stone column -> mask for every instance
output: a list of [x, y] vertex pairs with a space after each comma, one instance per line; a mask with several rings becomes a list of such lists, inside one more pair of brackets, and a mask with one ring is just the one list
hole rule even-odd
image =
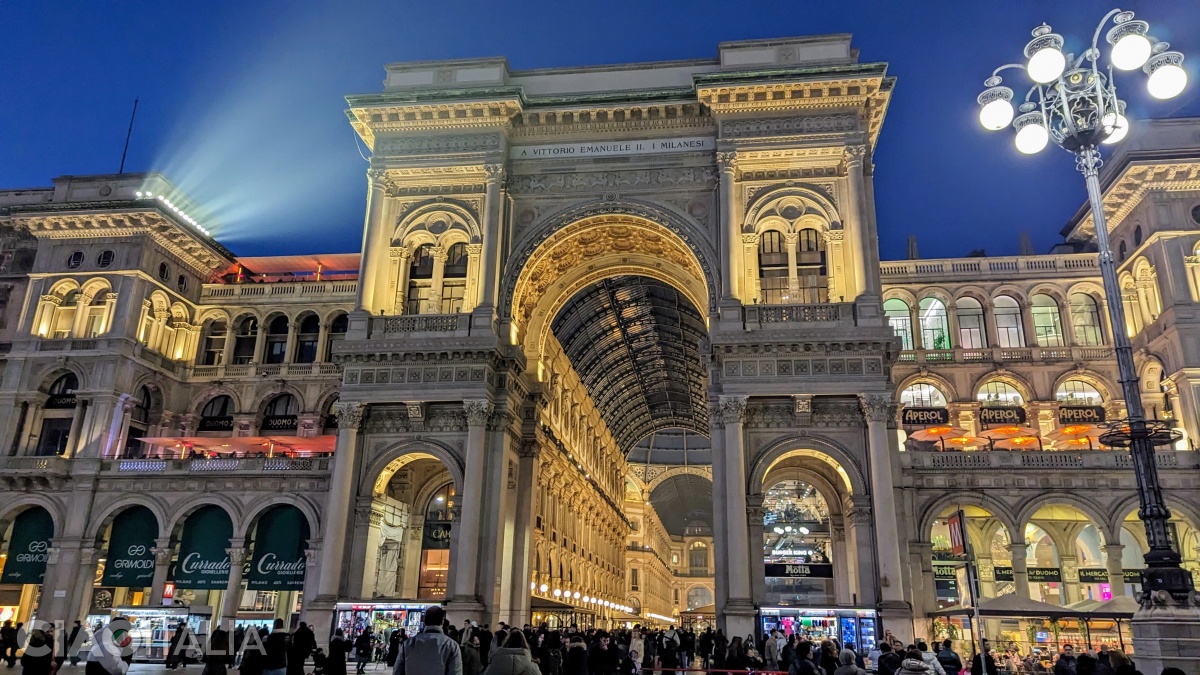
[[[75, 620], [83, 620], [89, 608], [101, 552], [95, 548], [90, 546], [80, 547], [78, 572], [73, 582], [73, 586], [69, 594], [68, 614], [64, 619], [65, 624], [69, 626]], [[63, 635], [59, 639], [64, 641], [68, 635]]]
[[[529, 584], [531, 580], [531, 555], [533, 538], [534, 510], [534, 498], [538, 483], [538, 459], [541, 449], [536, 440], [529, 440], [521, 444], [519, 451], [518, 482], [516, 496], [516, 513], [513, 550], [511, 595], [509, 602], [512, 625], [521, 625], [531, 621]], [[582, 580], [576, 578], [576, 589], [583, 587]]]
[[349, 525], [350, 508], [356, 494], [355, 483], [360, 427], [367, 409], [364, 403], [339, 402], [335, 408], [339, 423], [334, 461], [333, 475], [330, 484], [326, 507], [326, 524], [323, 541], [317, 598], [324, 602], [334, 602], [341, 593], [342, 564], [346, 556], [346, 532]]
[[737, 214], [739, 207], [737, 203], [735, 183], [736, 179], [737, 159], [736, 152], [718, 152], [717, 157], [720, 173], [720, 200], [724, 239], [723, 246], [722, 299], [741, 298], [738, 282], [740, 272], [738, 258], [741, 254], [741, 224]]
[[224, 594], [220, 618], [222, 620], [230, 620], [235, 619], [239, 608], [242, 594], [243, 568], [250, 551], [245, 547], [231, 547], [226, 549], [230, 562], [230, 569], [228, 581]]
[[406, 247], [391, 249], [390, 253], [398, 266], [396, 278], [396, 307], [394, 313], [398, 315], [407, 314], [407, 295], [412, 251]]
[[502, 188], [505, 172], [504, 164], [487, 164], [483, 166], [486, 175], [485, 200], [481, 242], [482, 248], [479, 268], [480, 290], [475, 312], [489, 325], [495, 313], [495, 306], [498, 301], [498, 286], [500, 243]]
[[869, 447], [869, 471], [874, 512], [879, 517], [874, 525], [877, 547], [881, 601], [885, 609], [889, 606], [900, 612], [912, 612], [904, 588], [904, 579], [901, 561], [906, 558], [901, 545], [903, 532], [894, 492], [893, 461], [888, 423], [894, 417], [891, 398], [883, 394], [860, 395], [860, 401], [867, 424]]
[[1032, 304], [1029, 302], [1019, 302], [1019, 306], [1021, 315], [1022, 330], [1024, 334], [1024, 346], [1029, 347], [1039, 346], [1036, 337], [1036, 330], [1033, 319], [1032, 312]]
[[367, 172], [368, 180], [368, 192], [359, 275], [357, 308], [373, 313], [378, 300], [375, 296], [374, 274], [381, 271], [377, 269], [376, 258], [382, 258], [386, 253], [377, 246], [378, 230], [385, 227], [382, 217], [386, 197], [385, 184], [386, 171], [381, 169], [371, 169]]
[[866, 152], [865, 146], [847, 146], [844, 157], [847, 180], [847, 206], [842, 214], [844, 231], [849, 238], [853, 257], [851, 263], [855, 282], [853, 286], [855, 297], [862, 295], [879, 294], [877, 288], [873, 290], [869, 269], [874, 267], [876, 278], [878, 274], [878, 265], [867, 260], [870, 248], [865, 236], [864, 222], [866, 213], [863, 165]]
[[1062, 577], [1060, 599], [1061, 603], [1065, 606], [1080, 600], [1080, 593], [1078, 573], [1078, 564], [1077, 557], [1073, 555], [1060, 555], [1060, 573]]
[[1104, 546], [1107, 571], [1112, 594], [1115, 597], [1126, 595], [1126, 589], [1124, 579], [1122, 559], [1125, 545], [1119, 544], [1108, 544]]
[[729, 550], [726, 518], [724, 516], [727, 510], [725, 469], [722, 460], [724, 456], [724, 437], [719, 402], [710, 402], [708, 406], [710, 427], [713, 489], [714, 537], [713, 563], [714, 567], [714, 600], [718, 626], [725, 630], [724, 608], [729, 596], [728, 588]]
[[296, 345], [298, 330], [298, 322], [295, 320], [289, 320], [288, 329], [285, 345], [285, 351], [283, 361], [284, 364], [290, 364], [294, 362], [295, 345]]
[[73, 457], [75, 454], [80, 444], [80, 437], [84, 415], [89, 407], [90, 400], [77, 396], [75, 408], [73, 412], [71, 426], [68, 435], [67, 443], [64, 449], [63, 455], [67, 457]]
[[421, 314], [440, 314], [445, 265], [447, 258], [447, 252], [445, 248], [440, 246], [434, 246], [429, 250], [434, 262], [430, 293], [427, 306], [421, 310]]
[[[760, 599], [765, 597], [766, 588], [765, 579], [765, 566], [762, 553], [765, 511], [762, 505], [763, 497], [760, 493], [747, 496], [747, 512], [749, 549], [748, 554], [751, 589], [751, 599]], [[686, 548], [683, 553], [687, 557], [689, 553]], [[681, 598], [682, 605], [686, 598]]]
[[448, 591], [450, 606], [454, 607], [454, 615], [475, 620], [482, 620], [483, 607], [480, 598], [478, 574], [482, 540], [481, 529], [483, 514], [485, 483], [484, 478], [487, 467], [486, 442], [487, 423], [493, 409], [491, 402], [480, 399], [464, 401], [468, 427], [465, 453], [464, 484], [460, 493], [461, 517], [457, 524], [459, 545], [451, 572], [452, 582]]
[[840, 606], [849, 606], [853, 604], [852, 592], [850, 586], [850, 578], [849, 555], [846, 538], [846, 529], [843, 523], [831, 524], [831, 536], [832, 558], [834, 566], [834, 595], [836, 604]]
[[155, 556], [155, 565], [149, 604], [154, 607], [162, 606], [166, 580], [171, 561], [174, 555], [174, 548], [169, 537], [156, 539], [153, 551]]
[[878, 604], [878, 578], [876, 570], [876, 560], [875, 549], [871, 534], [873, 515], [867, 497], [852, 497], [853, 505], [846, 512], [846, 518], [849, 525], [849, 535], [855, 558], [852, 567], [855, 571], [854, 577], [857, 582], [857, 605], [862, 606], [873, 606]]
[[1010, 543], [1009, 548], [1011, 555], [1011, 559], [1013, 578], [1015, 589], [1015, 593], [1018, 597], [1027, 599], [1031, 597], [1030, 593], [1027, 566], [1027, 551], [1025, 541]]
[[[788, 276], [789, 304], [800, 304], [799, 293], [799, 282], [797, 264], [798, 253], [797, 249], [798, 241], [798, 233], [794, 232], [788, 232], [784, 238], [787, 249], [788, 265]], [[831, 302], [833, 301], [831, 294]]]
[[746, 490], [746, 467], [743, 431], [747, 402], [746, 396], [720, 396], [720, 415], [724, 426], [724, 456], [723, 467], [725, 474], [726, 525], [728, 560], [728, 599], [725, 605], [726, 629], [729, 635], [742, 635], [754, 632], [755, 610], [750, 581], [749, 533]]
[[362, 561], [361, 583], [358, 595], [363, 598], [372, 598], [377, 593], [378, 567], [381, 527], [384, 514], [382, 510], [376, 507], [372, 500], [365, 508], [357, 510], [356, 516], [364, 517], [365, 523], [366, 536], [361, 558], [356, 558]]

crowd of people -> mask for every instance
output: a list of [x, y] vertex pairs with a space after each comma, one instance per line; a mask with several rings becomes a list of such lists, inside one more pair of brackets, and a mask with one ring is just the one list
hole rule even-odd
[[[168, 646], [166, 665], [170, 670], [194, 662], [204, 663], [203, 675], [227, 675], [236, 668], [238, 675], [347, 675], [350, 662], [361, 675], [371, 663], [383, 663], [395, 675], [682, 675], [685, 668], [730, 672], [772, 672], [793, 675], [1009, 675], [1015, 673], [1046, 673], [1056, 675], [1142, 675], [1127, 655], [1116, 649], [1076, 652], [1069, 643], [1049, 660], [1043, 653], [1022, 661], [1012, 648], [996, 653], [984, 639], [982, 652], [964, 660], [950, 640], [930, 644], [920, 639], [908, 645], [888, 639], [867, 650], [832, 639], [810, 640], [774, 631], [760, 637], [752, 635], [727, 637], [722, 630], [652, 629], [639, 626], [611, 631], [526, 625], [520, 628], [503, 624], [496, 630], [467, 621], [457, 628], [447, 619], [443, 606], [426, 609], [423, 630], [410, 636], [401, 628], [379, 635], [368, 627], [349, 639], [339, 627], [330, 638], [327, 651], [319, 646], [313, 630], [303, 622], [292, 632], [277, 618], [272, 629], [239, 627], [232, 632], [218, 627], [201, 643], [184, 622], [175, 627]], [[118, 618], [92, 638], [90, 649], [68, 655], [73, 649], [58, 649], [53, 627], [29, 631], [20, 660], [24, 675], [54, 675], [69, 660], [74, 667], [86, 656], [86, 675], [126, 675], [134, 650], [121, 636]], [[8, 623], [0, 628], [0, 655], [11, 669], [17, 661], [19, 627]], [[64, 642], [76, 647], [81, 627], [78, 621]], [[1179, 669], [1167, 668], [1160, 675], [1185, 675]]]

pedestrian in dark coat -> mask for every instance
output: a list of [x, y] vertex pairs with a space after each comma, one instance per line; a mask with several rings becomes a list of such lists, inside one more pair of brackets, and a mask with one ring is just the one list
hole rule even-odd
[[347, 675], [347, 655], [350, 649], [350, 643], [344, 638], [344, 634], [342, 628], [337, 628], [330, 640], [329, 646], [324, 669], [324, 675]]
[[234, 665], [234, 657], [231, 649], [229, 632], [220, 628], [215, 628], [210, 638], [207, 652], [204, 656], [204, 668], [201, 675], [227, 675], [227, 668]]
[[20, 660], [23, 675], [50, 675], [54, 667], [53, 650], [53, 645], [45, 632], [38, 628], [30, 632], [28, 643]]
[[315, 635], [305, 622], [301, 622], [291, 637], [291, 643], [288, 650], [288, 658], [287, 675], [305, 675], [304, 667], [305, 663], [316, 647]]
[[401, 631], [395, 628], [389, 635], [387, 652], [386, 657], [386, 663], [389, 669], [393, 669], [398, 655], [400, 644], [400, 635]]
[[588, 664], [588, 652], [586, 644], [583, 641], [582, 637], [576, 634], [571, 637], [569, 642], [563, 670], [564, 675], [590, 675]]

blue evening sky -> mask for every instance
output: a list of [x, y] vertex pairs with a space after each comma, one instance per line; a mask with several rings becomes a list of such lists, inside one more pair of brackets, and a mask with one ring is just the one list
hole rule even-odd
[[[883, 258], [902, 258], [908, 234], [916, 234], [924, 258], [957, 256], [979, 247], [994, 255], [1015, 254], [1020, 231], [1028, 231], [1038, 251], [1047, 250], [1086, 197], [1070, 156], [1052, 147], [1030, 159], [1012, 148], [1012, 132], [986, 134], [977, 124], [975, 99], [992, 68], [1018, 59], [1032, 27], [1048, 21], [1077, 52], [1111, 4], [1091, 1], [1055, 2], [714, 1], [493, 2], [345, 0], [339, 2], [122, 0], [0, 0], [0, 188], [44, 186], [58, 175], [116, 172], [133, 99], [141, 99], [126, 171], [160, 170], [219, 217], [218, 239], [242, 255], [355, 251], [359, 247], [365, 201], [365, 165], [344, 114], [344, 94], [379, 91], [386, 62], [504, 55], [514, 69], [714, 57], [719, 41], [842, 32], [852, 33], [862, 61], [887, 61], [898, 82], [875, 159], [878, 219]], [[1131, 119], [1200, 115], [1200, 7], [1196, 2], [1156, 1], [1123, 4], [1151, 23], [1151, 33], [1185, 52], [1192, 84], [1178, 100], [1160, 103], [1147, 97], [1141, 72], [1119, 76]]]

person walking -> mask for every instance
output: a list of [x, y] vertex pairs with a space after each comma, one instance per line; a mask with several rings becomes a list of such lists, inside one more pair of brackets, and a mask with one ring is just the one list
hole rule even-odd
[[515, 630], [510, 632], [502, 648], [498, 649], [483, 675], [541, 675], [540, 671], [537, 666], [533, 663], [528, 643], [522, 631]]
[[42, 629], [35, 629], [29, 633], [28, 643], [20, 659], [22, 670], [22, 675], [51, 675], [55, 670], [53, 641]]
[[922, 652], [918, 649], [911, 649], [906, 652], [900, 668], [897, 672], [897, 675], [930, 675], [932, 669], [923, 657]]
[[916, 644], [917, 649], [921, 652], [922, 659], [936, 675], [947, 675], [934, 652], [929, 650], [928, 644], [923, 640], [918, 640]]
[[478, 675], [483, 672], [484, 667], [480, 655], [480, 643], [479, 634], [481, 631], [474, 629], [468, 629], [466, 639], [462, 642], [460, 646], [462, 657], [463, 675]]
[[306, 622], [300, 622], [296, 630], [292, 635], [288, 653], [287, 675], [305, 675], [304, 667], [306, 662], [316, 648], [315, 635]]
[[973, 659], [971, 670], [971, 675], [985, 675], [985, 670], [987, 675], [998, 675], [999, 671], [987, 638], [981, 640], [981, 653], [976, 653]]
[[79, 665], [81, 646], [77, 641], [82, 630], [82, 626], [81, 621], [76, 620], [68, 635], [66, 647], [70, 662], [73, 667]]
[[776, 631], [772, 631], [764, 642], [763, 654], [766, 664], [767, 670], [777, 670], [779, 665], [779, 656], [780, 648]]
[[811, 658], [812, 643], [805, 641], [801, 641], [797, 643], [795, 650], [795, 659], [789, 667], [789, 675], [833, 675], [831, 674], [824, 674]]
[[[588, 655], [587, 646], [582, 637], [578, 634], [572, 634], [568, 642], [567, 654], [564, 661], [563, 675], [590, 675], [588, 667]], [[647, 644], [651, 643], [648, 639]]]
[[16, 654], [18, 638], [18, 633], [11, 620], [6, 620], [0, 628], [0, 656], [6, 661], [8, 669], [15, 667], [16, 661]]
[[963, 668], [963, 663], [960, 656], [952, 649], [952, 641], [949, 639], [945, 639], [941, 646], [941, 650], [937, 652], [936, 659], [942, 667], [946, 675], [958, 675]]
[[284, 628], [284, 621], [280, 618], [275, 618], [273, 625], [273, 629], [266, 639], [265, 646], [265, 654], [263, 662], [263, 675], [287, 675], [288, 659], [288, 653], [290, 645], [290, 636]]
[[843, 649], [839, 654], [839, 667], [830, 675], [868, 675], [867, 671], [856, 664], [856, 655], [854, 651], [849, 649]]
[[393, 629], [389, 635], [386, 659], [386, 664], [389, 669], [393, 669], [399, 652], [401, 637], [401, 629]]
[[207, 651], [203, 658], [204, 667], [201, 675], [227, 675], [227, 669], [233, 665], [234, 661], [229, 632], [219, 627], [214, 629], [210, 637]]
[[1062, 651], [1054, 665], [1054, 675], [1076, 675], [1076, 669], [1077, 661], [1073, 651], [1073, 646], [1069, 644], [1062, 646]]
[[337, 628], [330, 640], [324, 668], [324, 675], [347, 675], [347, 656], [351, 647], [349, 643], [345, 638], [343, 628]]
[[367, 626], [355, 639], [354, 643], [355, 659], [357, 663], [356, 672], [359, 675], [365, 673], [366, 665], [370, 662], [374, 641], [374, 637], [371, 631], [371, 627]]
[[424, 630], [414, 635], [402, 645], [394, 670], [392, 675], [463, 675], [461, 650], [458, 644], [444, 633], [442, 628], [445, 618], [445, 609], [440, 606], [433, 606], [426, 610], [424, 618]]
[[117, 645], [113, 635], [112, 623], [104, 628], [97, 631], [93, 638], [93, 645], [89, 651], [85, 667], [85, 675], [125, 675], [130, 664], [122, 658], [121, 648]]

